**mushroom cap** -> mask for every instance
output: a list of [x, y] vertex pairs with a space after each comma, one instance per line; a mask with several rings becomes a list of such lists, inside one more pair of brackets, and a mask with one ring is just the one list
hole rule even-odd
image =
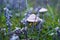
[[42, 19], [41, 19], [34, 14], [31, 14], [27, 19], [28, 22], [35, 22], [42, 21]]
[[41, 12], [46, 12], [49, 11], [45, 8], [42, 8], [38, 11]]

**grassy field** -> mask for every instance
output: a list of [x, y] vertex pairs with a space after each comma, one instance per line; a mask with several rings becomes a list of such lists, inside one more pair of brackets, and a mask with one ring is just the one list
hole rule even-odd
[[[47, 12], [44, 14], [44, 20], [46, 21], [43, 23], [43, 28], [42, 28], [42, 31], [40, 32], [40, 37], [38, 37], [38, 32], [35, 29], [33, 33], [31, 34], [31, 32], [30, 31], [28, 31], [28, 38], [33, 38], [34, 39], [35, 38], [36, 40], [38, 40], [38, 38], [41, 38], [39, 40], [52, 40], [56, 38], [56, 40], [58, 40], [58, 36], [57, 37], [56, 30], [53, 28], [60, 27], [60, 14], [59, 14], [60, 12], [58, 8], [59, 3], [56, 5], [56, 7], [53, 6], [51, 6], [48, 4], [46, 5], [46, 7], [48, 9], [48, 12]], [[12, 16], [11, 21], [12, 22], [11, 31], [15, 29], [15, 27], [20, 27], [21, 28], [25, 26], [19, 22], [25, 17], [24, 15], [26, 13], [27, 10], [26, 9], [20, 12], [20, 11], [13, 9], [11, 10], [12, 11], [12, 15], [14, 15]], [[6, 24], [6, 17], [4, 16], [4, 11], [3, 8], [5, 7], [3, 6], [2, 7], [0, 6], [1, 9], [2, 9], [1, 13], [0, 13], [0, 29], [2, 28], [6, 28], [6, 31], [5, 32], [8, 33], [8, 28]], [[0, 38], [1, 40], [9, 40], [9, 35], [4, 36], [4, 31], [2, 31], [0, 30]], [[28, 5], [28, 10], [29, 8], [33, 7], [34, 3], [29, 3], [29, 5]], [[21, 39], [24, 39], [24, 34], [21, 35]], [[30, 28], [32, 25], [27, 25], [28, 29], [30, 29]], [[50, 35], [51, 33], [54, 33], [54, 35]], [[21, 16], [20, 16], [20, 13], [21, 13]], [[18, 14], [18, 16], [15, 15]], [[41, 15], [42, 16], [42, 15]], [[35, 28], [36, 29], [36, 28]], [[37, 39], [36, 39], [37, 38]]]

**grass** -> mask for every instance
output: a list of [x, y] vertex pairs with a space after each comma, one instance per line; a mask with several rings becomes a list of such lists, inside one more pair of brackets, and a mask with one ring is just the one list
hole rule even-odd
[[[58, 20], [59, 16], [58, 18], [59, 13], [58, 15], [56, 8], [52, 7], [49, 5], [47, 5], [48, 12], [45, 14], [44, 13], [45, 22], [43, 26], [44, 26], [41, 33], [40, 34], [40, 40], [52, 40], [52, 37], [54, 36], [50, 36], [49, 33], [53, 33], [52, 32], [51, 30], [53, 30], [53, 28], [57, 27], [58, 25], [60, 28], [60, 25], [57, 24], [59, 24]], [[22, 17], [16, 17], [14, 12], [13, 15], [14, 15], [12, 19], [11, 17], [12, 26], [11, 28], [13, 28], [10, 30], [14, 30], [16, 26], [21, 27], [22, 27], [22, 24], [19, 23], [21, 19], [22, 20], [24, 17], [24, 13], [26, 12], [22, 12]], [[2, 12], [2, 16], [0, 16], [0, 27], [6, 27], [6, 31], [9, 31], [7, 30], [8, 26], [7, 28], [5, 21], [6, 23], [6, 18], [4, 16], [4, 12]], [[28, 37], [31, 38], [29, 37], [36, 38], [38, 33], [35, 31], [33, 32], [35, 33], [30, 34], [30, 31]], [[4, 39], [3, 35], [0, 36], [1, 38], [2, 36], [3, 40], [8, 40], [7, 37], [8, 37], [7, 35]], [[29, 7], [30, 9], [30, 4], [32, 6], [30, 3]], [[50, 26], [51, 28], [50, 30], [49, 28]], [[20, 13], [19, 11], [18, 13]], [[54, 31], [55, 31], [56, 30], [54, 30]], [[49, 32], [49, 31], [50, 31], [51, 32]], [[22, 36], [23, 36], [23, 35], [22, 34]], [[42, 36], [43, 36], [43, 37], [42, 38]]]

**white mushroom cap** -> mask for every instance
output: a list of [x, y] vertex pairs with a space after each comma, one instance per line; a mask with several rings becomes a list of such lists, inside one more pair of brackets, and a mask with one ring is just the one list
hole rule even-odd
[[46, 12], [49, 11], [45, 8], [42, 8], [38, 11], [41, 12]]
[[35, 22], [42, 21], [42, 19], [41, 19], [34, 14], [31, 14], [27, 19], [28, 22]]

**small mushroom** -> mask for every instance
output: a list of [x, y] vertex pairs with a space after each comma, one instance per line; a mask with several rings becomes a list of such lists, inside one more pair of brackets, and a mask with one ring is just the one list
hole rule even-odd
[[49, 11], [45, 8], [42, 8], [38, 11], [41, 12], [46, 12]]

